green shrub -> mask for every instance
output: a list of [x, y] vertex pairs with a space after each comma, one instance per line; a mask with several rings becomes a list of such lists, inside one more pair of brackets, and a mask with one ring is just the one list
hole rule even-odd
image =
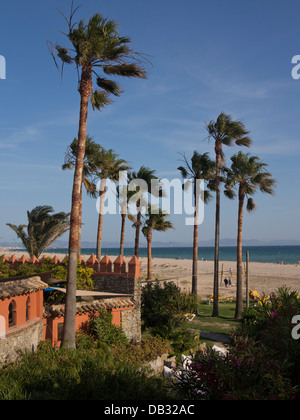
[[[81, 290], [93, 290], [94, 288], [94, 282], [92, 278], [93, 272], [94, 272], [92, 268], [89, 268], [82, 266], [78, 260], [77, 269], [77, 288]], [[68, 268], [67, 263], [64, 263], [64, 264], [56, 266], [53, 271], [52, 273], [53, 277], [59, 280], [60, 281], [67, 281]]]
[[[113, 324], [112, 323], [112, 314], [104, 310], [99, 310], [99, 313], [91, 317], [87, 322], [81, 329], [83, 334], [87, 335], [93, 338], [95, 344], [99, 345], [104, 344], [111, 346], [112, 345], [128, 344], [128, 340], [125, 334], [121, 328]], [[92, 342], [89, 340], [87, 341], [87, 338], [79, 334], [77, 338], [78, 341], [84, 339], [85, 342]], [[82, 347], [83, 345], [83, 341], [80, 345]]]
[[181, 355], [187, 352], [190, 354], [196, 352], [199, 348], [201, 344], [200, 341], [200, 336], [199, 332], [184, 329], [180, 329], [171, 334], [170, 339], [172, 349], [176, 357], [177, 362], [179, 362]]
[[21, 264], [16, 268], [12, 269], [12, 267], [10, 263], [1, 261], [0, 264], [0, 278], [8, 278], [18, 276], [24, 276], [34, 274], [38, 274], [44, 272], [52, 271], [53, 269], [57, 267], [57, 265], [53, 264], [51, 264], [51, 259], [47, 258], [44, 263], [39, 266], [38, 266], [31, 264]]
[[261, 301], [258, 305], [245, 312], [241, 324], [234, 332], [230, 343], [229, 352], [226, 357], [219, 356], [216, 352], [210, 350], [205, 352], [197, 352], [193, 363], [180, 381], [176, 383], [176, 387], [185, 398], [211, 400], [233, 399], [248, 400], [286, 400], [300, 397], [300, 346], [299, 340], [294, 340], [292, 336], [292, 320], [295, 315], [300, 313], [300, 301], [296, 293], [286, 289], [280, 289], [277, 294]]
[[181, 314], [188, 312], [195, 312], [198, 305], [197, 299], [192, 295], [181, 293], [180, 288], [176, 286], [173, 282], [164, 282], [163, 286], [158, 283], [148, 283], [142, 290], [142, 319], [144, 328], [155, 328], [155, 333], [167, 338], [169, 334], [182, 325], [184, 318]]
[[9, 276], [9, 265], [8, 263], [4, 263], [2, 260], [3, 255], [2, 257], [1, 255], [0, 268], [0, 278], [8, 278]]
[[101, 349], [79, 349], [75, 350], [57, 349], [52, 349], [51, 343], [43, 342], [39, 347], [37, 353], [23, 352], [19, 362], [0, 369], [0, 400], [75, 400], [125, 400], [161, 400], [169, 398], [163, 378], [154, 376], [149, 377], [146, 369], [125, 363], [118, 359], [109, 348]]
[[227, 357], [223, 357], [211, 349], [204, 352], [198, 352], [192, 364], [181, 378], [175, 385], [176, 389], [187, 399], [206, 400], [283, 400], [292, 399], [295, 395], [295, 390], [286, 374], [287, 366], [277, 363], [270, 355], [265, 347], [249, 347], [250, 343], [245, 343], [249, 350], [247, 356], [244, 355], [234, 356], [230, 353]]
[[[10, 263], [1, 261], [0, 264], [0, 278], [8, 278], [18, 276], [25, 276], [33, 274], [37, 274], [52, 271], [53, 278], [57, 278], [57, 280], [66, 282], [67, 278], [68, 264], [66, 263], [58, 264], [51, 264], [51, 258], [48, 257], [42, 265], [38, 266], [31, 264], [20, 264], [16, 269], [12, 269]], [[84, 267], [78, 260], [77, 271], [77, 288], [83, 290], [94, 290], [94, 283], [92, 277], [94, 271], [90, 268]]]
[[117, 359], [121, 360], [130, 364], [142, 364], [146, 362], [155, 360], [158, 357], [164, 354], [171, 352], [171, 348], [169, 342], [159, 337], [148, 336], [140, 342], [128, 344], [129, 345], [113, 346], [113, 351]]
[[295, 315], [300, 315], [300, 300], [297, 293], [287, 288], [281, 288], [274, 294], [267, 299], [263, 299], [254, 307], [250, 311], [245, 311], [241, 325], [237, 328], [233, 337], [233, 346], [239, 350], [239, 346], [236, 343], [239, 337], [247, 337], [253, 341], [257, 347], [262, 345], [267, 349], [272, 352], [274, 359], [283, 364], [287, 364], [289, 368], [288, 374], [291, 379], [293, 384], [300, 386], [300, 345], [299, 340], [293, 339], [292, 334], [293, 325], [292, 320]]

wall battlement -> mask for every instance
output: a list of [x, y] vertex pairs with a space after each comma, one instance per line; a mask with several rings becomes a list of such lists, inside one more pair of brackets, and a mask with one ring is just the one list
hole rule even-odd
[[[137, 257], [133, 256], [128, 262], [120, 255], [113, 261], [106, 255], [99, 261], [93, 253], [91, 256], [85, 259], [81, 255], [79, 258], [80, 264], [86, 267], [93, 269], [95, 273], [103, 275], [113, 275], [136, 278], [140, 277], [141, 269], [141, 264]], [[40, 259], [35, 258], [37, 257], [27, 258], [24, 254], [20, 259], [13, 255], [9, 258], [5, 255], [0, 258], [0, 262], [10, 263], [12, 269], [18, 268], [21, 264], [26, 264], [38, 266], [42, 265], [47, 259], [45, 255]], [[55, 255], [51, 260], [51, 264], [61, 264], [67, 261], [68, 256], [61, 260]]]

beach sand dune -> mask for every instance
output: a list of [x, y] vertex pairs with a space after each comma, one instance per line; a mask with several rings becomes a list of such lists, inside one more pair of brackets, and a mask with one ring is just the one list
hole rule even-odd
[[[295, 291], [300, 291], [300, 265], [284, 265], [265, 263], [259, 263], [251, 262], [249, 271], [250, 275], [249, 290], [255, 290], [260, 294], [264, 294], [268, 295], [282, 287], [288, 287]], [[179, 286], [182, 290], [187, 292], [191, 291], [192, 261], [181, 259], [173, 259], [153, 258], [152, 265], [153, 280], [157, 279], [160, 281], [172, 281]], [[198, 284], [199, 296], [204, 299], [210, 297], [213, 292], [213, 277], [214, 265], [213, 261], [198, 261]], [[220, 261], [220, 272], [223, 268], [223, 272], [222, 281], [220, 278], [220, 297], [235, 297], [236, 293], [236, 263], [227, 261]], [[18, 259], [23, 255], [28, 256], [27, 252], [17, 251], [10, 249], [0, 248], [0, 255], [4, 254], [9, 257], [14, 254]], [[147, 266], [147, 257], [140, 258], [142, 278], [146, 280]], [[56, 255], [62, 260], [66, 254], [60, 254], [50, 253], [45, 255], [52, 257]], [[231, 280], [232, 285], [225, 288], [224, 281], [225, 277]], [[86, 260], [89, 256], [83, 255], [82, 257]], [[127, 263], [131, 257], [125, 257]], [[117, 257], [111, 256], [113, 262]], [[244, 294], [245, 292], [245, 280], [244, 283]], [[233, 274], [230, 275], [231, 270]]]

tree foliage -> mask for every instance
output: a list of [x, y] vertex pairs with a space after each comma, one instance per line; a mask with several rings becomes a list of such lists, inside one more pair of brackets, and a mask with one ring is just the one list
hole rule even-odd
[[28, 225], [15, 225], [8, 223], [7, 224], [17, 235], [21, 240], [31, 258], [34, 256], [38, 258], [53, 242], [64, 234], [69, 230], [70, 224], [69, 217], [70, 213], [61, 212], [52, 214], [54, 211], [51, 206], [38, 206], [31, 211], [27, 211]]

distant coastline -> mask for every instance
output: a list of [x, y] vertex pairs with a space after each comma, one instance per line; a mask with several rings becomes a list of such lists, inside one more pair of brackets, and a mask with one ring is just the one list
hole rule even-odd
[[[249, 250], [251, 262], [269, 263], [278, 264], [297, 264], [300, 259], [300, 245], [284, 246], [261, 246], [245, 246], [243, 252], [244, 261], [245, 259], [247, 250]], [[152, 254], [153, 258], [175, 259], [192, 259], [193, 252], [192, 247], [184, 247], [152, 247]], [[230, 246], [220, 246], [220, 261], [236, 261], [236, 247]], [[214, 247], [199, 247], [199, 261], [214, 261]], [[115, 256], [119, 255], [119, 247], [106, 247], [102, 249], [102, 255], [110, 255]], [[47, 253], [68, 254], [68, 247], [52, 247], [45, 252]], [[87, 255], [96, 254], [96, 249], [82, 247], [82, 255]], [[130, 256], [134, 254], [134, 247], [127, 247], [124, 251], [124, 256]], [[147, 248], [141, 246], [140, 251], [140, 257], [147, 257]], [[21, 248], [12, 247], [11, 250], [21, 251], [25, 250]]]

